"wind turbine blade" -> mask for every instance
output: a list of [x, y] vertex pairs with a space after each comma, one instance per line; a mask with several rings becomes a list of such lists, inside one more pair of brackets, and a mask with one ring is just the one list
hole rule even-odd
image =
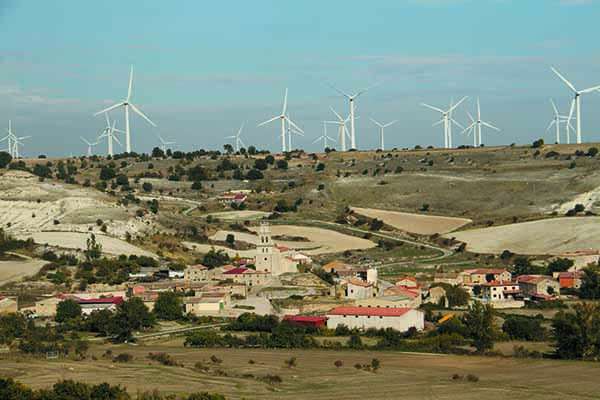
[[473, 121], [470, 125], [461, 132], [461, 134], [465, 134], [464, 133], [471, 130], [476, 124], [477, 123]]
[[322, 139], [324, 138], [324, 136], [320, 136], [317, 138], [313, 141], [312, 140], [312, 144], [316, 143]]
[[500, 131], [500, 129], [491, 124], [484, 121], [481, 121], [482, 125], [483, 125], [489, 128], [493, 129], [497, 131]]
[[240, 139], [238, 139], [239, 143], [244, 147], [246, 147], [245, 143]]
[[131, 97], [132, 90], [133, 74], [133, 65], [131, 65], [130, 70], [130, 76], [129, 81], [127, 99], [127, 101], [128, 103]]
[[571, 103], [571, 105], [569, 115], [567, 120], [567, 124], [570, 125], [570, 122], [573, 116], [573, 114], [575, 106], [575, 99], [573, 99]]
[[339, 120], [341, 122], [345, 120], [330, 106], [331, 111], [334, 113]]
[[554, 125], [556, 121], [553, 119], [550, 123], [546, 130], [547, 133]]
[[349, 99], [353, 97], [342, 91], [336, 87], [330, 84], [328, 84], [332, 89], [336, 91], [343, 96]]
[[238, 131], [237, 137], [238, 135], [238, 138], [241, 134], [245, 125], [245, 121], [243, 122], [242, 123]]
[[385, 128], [391, 126], [399, 121], [395, 120], [391, 122], [390, 122], [387, 124], [382, 127]]
[[227, 136], [224, 138], [228, 139], [232, 139], [238, 137], [234, 135], [235, 136]]
[[457, 126], [462, 129], [464, 129], [464, 126], [462, 125], [458, 122], [452, 118], [451, 121], [451, 123], [455, 124]]
[[157, 125], [153, 122], [144, 114], [134, 105], [130, 103], [129, 104], [129, 105], [133, 110], [135, 112], [143, 118], [149, 123], [153, 126], [156, 127]]
[[372, 118], [369, 118], [372, 122], [381, 128], [383, 128], [382, 124], [381, 124], [377, 121]]
[[559, 112], [553, 100], [554, 99], [550, 99], [550, 101], [554, 110], [555, 114], [555, 115], [559, 115]]
[[356, 98], [370, 90], [381, 84], [381, 83], [378, 82], [356, 93], [353, 97], [354, 98]]
[[577, 93], [577, 90], [572, 83], [567, 80], [564, 76], [553, 67], [551, 67], [551, 70], [574, 92]]
[[425, 103], [421, 103], [421, 106], [423, 106], [433, 110], [439, 112], [443, 114], [445, 113], [444, 111], [436, 107], [429, 105]]
[[117, 142], [115, 143], [117, 143], [121, 146], [122, 146], [121, 142], [119, 140], [116, 136], [114, 136], [111, 138]]
[[265, 125], [278, 119], [280, 119], [281, 116], [277, 116], [275, 117], [274, 117], [257, 125], [257, 127], [259, 127]]
[[467, 114], [471, 121], [472, 122], [476, 121], [475, 120], [472, 115], [468, 110], [467, 113]]
[[284, 100], [282, 112], [282, 115], [284, 115], [286, 114], [287, 106], [288, 88], [285, 89]]
[[97, 116], [103, 113], [106, 113], [114, 109], [124, 105], [125, 104], [121, 102], [100, 111], [94, 114], [94, 116]]
[[448, 111], [448, 113], [452, 112], [454, 110], [463, 102], [469, 97], [467, 96], [465, 96], [457, 103], [452, 106]]
[[84, 138], [80, 136], [80, 139], [84, 142], [89, 145], [91, 145], [90, 142], [89, 142]]
[[585, 89], [579, 92], [581, 94], [585, 94], [596, 91], [600, 90], [600, 85], [598, 86], [593, 87], [586, 89]]
[[434, 127], [443, 123], [444, 121], [444, 119], [442, 119], [432, 124], [432, 127]]
[[304, 131], [300, 128], [288, 117], [286, 117], [287, 122], [293, 127], [297, 130], [302, 133], [304, 133]]
[[110, 121], [108, 114], [109, 113], [104, 113], [106, 122], [107, 123], [107, 127], [110, 127], [111, 126]]

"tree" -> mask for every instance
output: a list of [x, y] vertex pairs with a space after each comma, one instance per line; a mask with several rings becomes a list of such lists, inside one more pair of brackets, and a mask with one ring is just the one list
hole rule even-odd
[[598, 153], [599, 152], [598, 148], [594, 147], [592, 147], [588, 149], [587, 155], [590, 157], [595, 157]]
[[286, 170], [288, 169], [288, 163], [286, 160], [282, 159], [278, 160], [277, 159], [276, 165], [277, 169]]
[[202, 185], [201, 181], [194, 181], [191, 186], [191, 189], [194, 190], [200, 190], [202, 189]]
[[566, 271], [574, 265], [574, 261], [570, 259], [564, 258], [558, 258], [556, 259], [551, 261], [548, 265], [546, 270], [546, 274], [551, 276], [553, 273], [558, 272], [564, 272]]
[[230, 144], [225, 144], [223, 145], [224, 151], [228, 154], [230, 154], [234, 152], [234, 149], [232, 145]]
[[510, 315], [505, 320], [502, 326], [502, 331], [508, 335], [512, 340], [543, 341], [546, 337], [546, 328], [542, 326], [543, 318], [514, 315]]
[[349, 338], [348, 342], [347, 344], [348, 348], [355, 349], [361, 349], [363, 348], [363, 344], [360, 336], [356, 334], [352, 334]]
[[576, 304], [573, 308], [574, 313], [561, 311], [554, 316], [552, 323], [553, 334], [556, 340], [556, 354], [559, 358], [574, 359], [597, 360], [600, 356], [600, 305], [589, 303]]
[[463, 322], [467, 328], [469, 338], [473, 339], [473, 344], [478, 352], [483, 352], [492, 348], [494, 339], [496, 337], [493, 319], [493, 308], [488, 304], [482, 304], [481, 302], [475, 301], [463, 316]]
[[337, 368], [341, 368], [343, 365], [343, 361], [339, 360], [337, 360], [334, 362], [334, 366]]
[[258, 170], [263, 171], [267, 169], [268, 168], [268, 164], [266, 160], [264, 159], [258, 158], [260, 159], [256, 159], [254, 163], [254, 168]]
[[117, 309], [117, 311], [111, 322], [110, 330], [110, 334], [114, 336], [115, 340], [122, 342], [131, 340], [133, 336], [132, 335], [134, 330], [139, 330], [151, 327], [155, 324], [155, 319], [141, 299], [138, 297], [133, 297], [122, 303]]
[[154, 313], [159, 319], [168, 320], [176, 320], [180, 319], [183, 315], [183, 308], [181, 298], [176, 293], [168, 291], [170, 292], [161, 292], [158, 297], [155, 303], [154, 309]]
[[121, 174], [117, 175], [115, 180], [116, 184], [120, 186], [129, 185], [128, 177], [124, 174]]
[[229, 246], [234, 246], [235, 242], [235, 238], [234, 234], [230, 234], [232, 233], [228, 234], [227, 234], [226, 238], [226, 242], [227, 242]]
[[142, 190], [143, 188], [144, 192], [151, 192], [153, 190], [153, 186], [152, 183], [148, 182], [144, 182], [142, 185]]
[[514, 260], [514, 264], [513, 273], [518, 276], [521, 275], [540, 274], [544, 272], [543, 268], [536, 266], [532, 265], [528, 257], [524, 256], [517, 256]]
[[544, 146], [544, 140], [542, 139], [537, 139], [539, 140], [535, 140], [532, 144], [532, 148], [539, 148]]
[[213, 268], [218, 267], [224, 265], [229, 262], [230, 259], [227, 253], [222, 250], [216, 250], [213, 248], [203, 256], [202, 264], [209, 268]]
[[248, 148], [248, 151], [247, 151], [249, 155], [255, 155], [257, 154], [257, 150], [255, 146], [254, 145], [250, 145]]
[[264, 177], [264, 176], [260, 170], [256, 169], [252, 169], [247, 173], [246, 178], [250, 180], [256, 180], [263, 179]]
[[582, 299], [600, 299], [600, 275], [596, 270], [591, 268], [584, 269], [584, 274], [582, 278], [581, 288], [580, 286], [579, 294]]
[[325, 169], [325, 164], [323, 163], [318, 163], [316, 167], [316, 171], [319, 172], [324, 171]]
[[102, 245], [99, 243], [97, 243], [95, 235], [92, 233], [86, 242], [86, 251], [84, 252], [86, 257], [87, 261], [89, 261], [100, 258], [102, 251]]
[[55, 318], [56, 322], [62, 323], [73, 319], [81, 316], [81, 307], [76, 301], [71, 299], [61, 301], [57, 306]]
[[112, 167], [103, 166], [101, 169], [100, 174], [99, 176], [101, 180], [105, 181], [113, 179], [116, 175], [115, 171]]
[[165, 156], [165, 152], [164, 154], [163, 150], [158, 147], [154, 147], [152, 151], [151, 156], [154, 158], [164, 158]]
[[12, 156], [7, 152], [3, 151], [0, 151], [0, 168], [5, 168], [10, 164], [12, 160]]

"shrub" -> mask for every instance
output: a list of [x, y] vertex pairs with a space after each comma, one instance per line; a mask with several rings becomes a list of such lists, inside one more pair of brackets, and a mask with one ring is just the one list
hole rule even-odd
[[288, 368], [292, 368], [297, 366], [297, 361], [296, 357], [292, 357], [288, 359], [287, 358], [284, 362], [285, 364]]
[[[113, 358], [113, 362], [125, 363], [129, 362], [133, 360], [133, 356], [131, 354], [127, 353], [121, 353], [119, 354]], [[104, 354], [109, 355], [108, 351]]]
[[155, 353], [150, 352], [148, 355], [148, 358], [154, 361], [156, 361], [163, 365], [168, 366], [178, 366], [179, 364], [173, 357], [168, 354], [163, 352]]
[[222, 363], [222, 359], [221, 359], [215, 355], [211, 355], [210, 359], [212, 363], [217, 364], [218, 364]]
[[337, 368], [341, 368], [343, 365], [343, 361], [339, 360], [337, 360], [334, 362], [334, 366]]
[[472, 374], [468, 374], [466, 377], [467, 381], [472, 382], [477, 382], [479, 381], [479, 377], [476, 375]]

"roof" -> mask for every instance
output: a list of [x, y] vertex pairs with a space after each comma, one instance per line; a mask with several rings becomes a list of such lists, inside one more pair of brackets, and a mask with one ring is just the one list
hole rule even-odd
[[536, 284], [541, 282], [545, 280], [553, 280], [553, 278], [549, 276], [541, 275], [522, 275], [517, 277], [517, 282], [520, 283]]
[[559, 279], [579, 279], [583, 277], [584, 273], [581, 271], [578, 271], [574, 272], [560, 272], [558, 275]]
[[328, 318], [324, 316], [311, 316], [291, 315], [285, 315], [283, 319], [283, 320], [287, 321], [298, 322], [317, 323], [326, 322]]
[[395, 317], [401, 317], [413, 309], [409, 308], [388, 308], [366, 307], [338, 307], [328, 312], [328, 315], [345, 315], [368, 316]]
[[351, 278], [348, 280], [348, 284], [355, 285], [353, 286], [369, 287], [373, 286], [373, 284], [362, 280], [357, 278]]
[[387, 293], [392, 293], [412, 298], [416, 298], [416, 297], [420, 296], [421, 293], [420, 288], [402, 286], [398, 285], [396, 285], [385, 289], [386, 294]]
[[472, 269], [466, 270], [463, 272], [470, 274], [501, 274], [509, 271], [505, 270], [507, 269], [495, 268], [487, 269], [483, 268], [480, 268], [476, 269]]
[[490, 282], [486, 282], [481, 284], [480, 286], [494, 286], [498, 287], [503, 286], [513, 286], [518, 285], [518, 282], [508, 281], [492, 281]]
[[236, 267], [223, 272], [224, 275], [233, 274], [242, 274], [248, 271], [248, 268], [242, 267]]
[[352, 266], [339, 260], [335, 260], [326, 264], [321, 268], [327, 272], [331, 272], [331, 270], [338, 270], [343, 269], [343, 270], [352, 268]]
[[219, 303], [223, 301], [222, 297], [206, 297], [202, 296], [204, 297], [192, 297], [184, 298], [184, 304], [190, 304], [215, 303]]
[[206, 270], [209, 268], [201, 264], [196, 264], [194, 265], [189, 265], [188, 268], [202, 270]]
[[84, 299], [80, 298], [76, 298], [74, 299], [77, 303], [82, 304], [114, 304], [118, 305], [123, 303], [124, 301], [123, 297], [119, 296], [113, 296], [115, 297], [96, 298]]

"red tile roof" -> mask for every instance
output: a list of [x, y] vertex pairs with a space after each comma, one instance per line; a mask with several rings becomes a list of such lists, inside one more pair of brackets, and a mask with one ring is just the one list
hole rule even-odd
[[242, 274], [249, 270], [247, 269], [249, 268], [241, 267], [237, 267], [228, 270], [223, 273], [224, 275], [233, 274]]
[[368, 287], [374, 286], [373, 285], [373, 284], [362, 280], [357, 278], [351, 278], [348, 280], [348, 284], [351, 284], [355, 286]]
[[287, 321], [296, 322], [306, 322], [315, 323], [326, 322], [328, 318], [324, 316], [309, 316], [291, 315], [288, 315], [284, 316], [283, 320]]
[[114, 304], [119, 305], [123, 303], [124, 301], [123, 297], [119, 296], [113, 296], [115, 297], [97, 298], [92, 298], [86, 299], [80, 298], [76, 298], [75, 301], [80, 304]]
[[507, 272], [509, 272], [505, 269], [500, 269], [498, 268], [492, 269], [478, 268], [480, 269], [475, 269], [465, 270], [466, 273], [471, 274], [501, 274]]
[[536, 284], [545, 280], [553, 280], [552, 277], [548, 276], [540, 275], [522, 275], [517, 277], [517, 282], [520, 283], [525, 283]]
[[352, 307], [338, 307], [328, 312], [328, 315], [341, 315], [374, 316], [397, 317], [402, 316], [412, 310], [411, 308], [389, 308], [367, 307]]

